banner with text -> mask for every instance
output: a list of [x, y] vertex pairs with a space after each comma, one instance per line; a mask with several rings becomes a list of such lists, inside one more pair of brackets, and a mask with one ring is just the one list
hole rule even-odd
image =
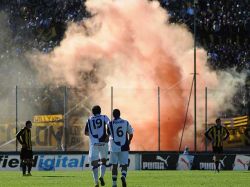
[[[38, 155], [34, 155], [33, 158], [33, 169], [31, 170], [48, 171], [68, 170], [72, 171], [73, 170], [90, 170], [92, 169], [89, 163], [88, 155], [84, 154], [83, 155], [79, 154], [75, 155], [74, 154], [66, 155], [68, 154], [56, 155], [45, 155], [42, 154]], [[0, 171], [15, 171], [20, 170], [20, 156], [18, 155], [13, 155], [4, 154], [0, 155]], [[130, 154], [129, 157], [129, 170], [135, 170], [140, 168], [137, 164], [137, 159], [138, 161], [140, 155], [136, 154]], [[107, 168], [111, 166], [108, 159], [107, 164]]]

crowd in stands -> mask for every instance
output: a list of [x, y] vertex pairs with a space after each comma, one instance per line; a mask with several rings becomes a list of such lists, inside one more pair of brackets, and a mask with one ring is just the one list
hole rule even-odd
[[[249, 39], [250, 33], [250, 27], [249, 23], [250, 19], [250, 0], [159, 0], [161, 6], [165, 8], [169, 15], [171, 24], [179, 23], [180, 24], [186, 24], [190, 31], [194, 34], [194, 22], [196, 25], [196, 33], [197, 45], [203, 47], [207, 50], [211, 68], [216, 69], [224, 69], [234, 67], [239, 71], [243, 71], [250, 70], [250, 62], [249, 55], [250, 43]], [[8, 23], [11, 30], [13, 41], [16, 47], [15, 52], [19, 55], [26, 50], [38, 50], [46, 53], [51, 51], [54, 47], [58, 45], [63, 37], [68, 22], [75, 22], [89, 17], [90, 15], [86, 10], [83, 0], [0, 0], [0, 11], [4, 11], [8, 16]], [[194, 7], [194, 1], [196, 2]]]
[[73, 22], [81, 20], [89, 15], [86, 11], [82, 0], [71, 0], [67, 1], [61, 0], [16, 0], [10, 1], [6, 0], [5, 6], [0, 7], [8, 14], [9, 18], [8, 24], [11, 28], [14, 41], [17, 46], [21, 46], [17, 50], [17, 52], [22, 52], [27, 49], [36, 49], [40, 51], [47, 52], [51, 51], [59, 43], [62, 38], [65, 31], [67, 22]]
[[[194, 30], [194, 16], [196, 12], [196, 34], [198, 45], [202, 46], [208, 51], [209, 61], [213, 68], [218, 69], [230, 67], [237, 67], [239, 71], [246, 69], [250, 69], [249, 64], [249, 45], [250, 27], [249, 22], [250, 16], [250, 4], [249, 0], [195, 0], [195, 9], [194, 6], [194, 0], [159, 0], [161, 4], [168, 12], [171, 23], [183, 23], [187, 25], [192, 33]], [[86, 10], [83, 0], [70, 0], [66, 1], [62, 0], [1, 0], [5, 2], [0, 7], [3, 10], [9, 15], [9, 22], [15, 42], [21, 47], [16, 50], [18, 54], [27, 48], [33, 48], [45, 52], [51, 51], [61, 40], [65, 31], [67, 22], [78, 21], [90, 16]]]
[[194, 30], [194, 15], [196, 19], [196, 35], [198, 43], [208, 51], [208, 53], [212, 67], [218, 69], [232, 67], [237, 67], [239, 71], [246, 69], [250, 69], [249, 64], [249, 51], [250, 47], [249, 43], [250, 29], [250, 0], [196, 0], [195, 9], [194, 8], [194, 0], [161, 0], [161, 5], [169, 11], [170, 19], [171, 23], [183, 23], [187, 25], [192, 33]]

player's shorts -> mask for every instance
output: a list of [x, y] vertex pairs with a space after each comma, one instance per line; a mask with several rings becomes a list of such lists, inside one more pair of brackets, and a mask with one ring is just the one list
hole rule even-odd
[[127, 151], [124, 151], [120, 152], [110, 152], [110, 164], [117, 164], [124, 165], [128, 165], [129, 152]]
[[33, 151], [32, 150], [28, 150], [28, 149], [23, 148], [21, 149], [20, 158], [21, 160], [32, 159], [33, 159]]
[[106, 143], [102, 143], [104, 144], [94, 145], [90, 146], [89, 155], [89, 160], [90, 162], [105, 158], [106, 159], [107, 159], [108, 153], [108, 144]]
[[219, 154], [223, 153], [223, 147], [220, 146], [220, 147], [215, 146], [217, 147], [213, 146], [213, 153]]

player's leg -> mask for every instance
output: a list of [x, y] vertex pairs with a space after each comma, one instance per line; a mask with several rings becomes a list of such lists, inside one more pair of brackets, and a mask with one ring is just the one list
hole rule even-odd
[[95, 185], [95, 187], [99, 187], [98, 178], [98, 160], [93, 161], [91, 162], [92, 168], [93, 177]]
[[26, 175], [31, 176], [32, 163], [32, 159], [28, 159], [27, 162], [28, 174]]
[[102, 159], [101, 159], [100, 174], [99, 181], [100, 179], [101, 186], [104, 186], [105, 185], [104, 178], [105, 173], [106, 169], [106, 159], [104, 158]]
[[218, 154], [215, 154], [215, 167], [217, 172], [219, 172], [219, 161]]
[[127, 172], [128, 160], [128, 151], [123, 151], [119, 153], [119, 157], [118, 161], [121, 165], [121, 175], [122, 173], [121, 179], [122, 183], [122, 187], [126, 187], [127, 186], [126, 183]]
[[110, 164], [112, 164], [112, 187], [117, 187], [117, 182], [118, 168], [117, 170], [118, 166], [118, 153], [116, 152], [110, 152]]
[[223, 150], [223, 148], [222, 147], [218, 147], [217, 150], [217, 157], [216, 155], [217, 159], [217, 170], [219, 173], [221, 166], [220, 168], [221, 161], [220, 160], [222, 156]]
[[89, 155], [89, 161], [91, 162], [93, 177], [95, 185], [95, 187], [98, 187], [99, 186], [98, 179], [98, 163], [99, 159], [98, 150], [97, 146], [90, 146]]
[[27, 164], [26, 155], [26, 150], [22, 148], [20, 154], [21, 165], [23, 176], [26, 176], [26, 168]]
[[31, 176], [32, 164], [33, 166], [32, 162], [33, 164], [33, 154], [31, 150], [28, 150], [27, 155], [28, 159], [27, 160], [28, 176]]
[[117, 167], [118, 169], [118, 164], [112, 164], [112, 187], [117, 187], [117, 180], [118, 170]]
[[213, 146], [213, 152], [214, 154], [213, 159], [215, 166], [215, 171], [220, 171], [218, 170], [219, 168], [218, 155], [217, 156], [218, 150], [219, 149], [215, 146]]
[[121, 171], [122, 174], [121, 179], [122, 183], [122, 187], [126, 187], [127, 186], [126, 183], [127, 169], [127, 165], [122, 165], [121, 168], [122, 168]]
[[100, 175], [99, 179], [102, 187], [103, 186], [105, 185], [104, 178], [105, 173], [106, 169], [106, 164], [108, 152], [108, 146], [105, 144], [104, 146], [100, 146], [99, 149], [100, 153], [99, 151], [100, 156], [99, 154], [101, 162], [100, 171]]
[[26, 176], [26, 163], [27, 161], [23, 159], [21, 160], [21, 164], [22, 172], [23, 176]]

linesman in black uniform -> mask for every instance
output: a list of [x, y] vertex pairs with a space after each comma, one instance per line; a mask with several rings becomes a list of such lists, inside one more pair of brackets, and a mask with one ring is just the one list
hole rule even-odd
[[206, 138], [207, 138], [212, 142], [212, 146], [214, 155], [214, 160], [216, 168], [216, 169], [219, 173], [219, 171], [220, 156], [223, 152], [223, 141], [224, 141], [229, 137], [229, 133], [227, 129], [223, 126], [221, 124], [221, 120], [222, 119], [218, 118], [216, 120], [216, 125], [213, 126], [207, 130], [205, 134]]
[[[16, 137], [18, 141], [22, 146], [20, 156], [21, 164], [23, 175], [24, 176], [31, 176], [31, 172], [33, 159], [32, 145], [31, 138], [31, 130], [30, 130], [32, 126], [32, 122], [30, 121], [26, 121], [26, 124], [24, 128], [23, 128], [17, 133]], [[28, 172], [26, 175], [26, 166], [28, 168]]]

